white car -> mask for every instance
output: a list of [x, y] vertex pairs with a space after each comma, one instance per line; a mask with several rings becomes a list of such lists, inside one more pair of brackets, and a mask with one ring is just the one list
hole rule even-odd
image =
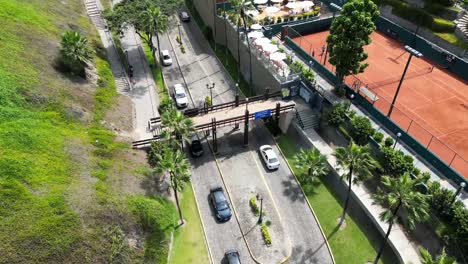
[[264, 145], [259, 148], [260, 153], [265, 164], [269, 170], [273, 170], [278, 169], [280, 164], [277, 156], [273, 149], [270, 145]]
[[169, 51], [167, 50], [161, 50], [160, 56], [162, 61], [163, 66], [170, 66], [172, 64], [172, 60], [169, 54]]
[[182, 84], [179, 83], [174, 85], [174, 96], [176, 103], [177, 106], [181, 108], [184, 108], [188, 106], [188, 100], [187, 95], [185, 89]]

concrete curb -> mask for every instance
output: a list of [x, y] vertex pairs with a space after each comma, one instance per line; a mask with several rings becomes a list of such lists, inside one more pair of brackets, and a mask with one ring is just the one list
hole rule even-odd
[[287, 164], [287, 165], [299, 186], [301, 191], [304, 196], [307, 203], [311, 211], [314, 218], [318, 224], [318, 226], [326, 244], [331, 257], [333, 263], [336, 263], [330, 246], [321, 226], [319, 220], [316, 215], [314, 210], [309, 201], [295, 173], [294, 172], [292, 167], [288, 161], [286, 157], [279, 146], [275, 138], [270, 132], [267, 128], [268, 133], [270, 133], [278, 149], [285, 160]]
[[222, 172], [219, 163], [213, 150], [210, 143], [208, 142], [207, 142], [211, 153], [212, 153], [214, 159], [216, 164], [216, 166], [221, 177], [224, 186], [229, 197], [230, 202], [233, 209], [236, 220], [242, 235], [242, 237], [245, 243], [251, 257], [256, 263], [261, 264], [263, 264], [257, 260], [253, 254], [247, 241], [245, 237], [245, 235], [241, 227], [239, 218], [238, 217], [237, 211], [233, 202], [232, 201], [231, 197], [231, 193], [226, 183]]

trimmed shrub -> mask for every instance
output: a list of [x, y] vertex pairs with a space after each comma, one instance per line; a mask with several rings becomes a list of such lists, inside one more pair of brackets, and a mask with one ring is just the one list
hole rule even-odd
[[394, 142], [393, 138], [389, 137], [386, 138], [384, 143], [385, 147], [391, 147], [394, 143]]
[[271, 245], [272, 243], [271, 237], [269, 233], [268, 227], [264, 224], [262, 224], [261, 227], [261, 232], [265, 242], [267, 245]]
[[373, 136], [373, 138], [376, 142], [380, 144], [380, 142], [381, 144], [384, 136], [381, 132], [375, 132]]
[[311, 81], [313, 81], [315, 78], [314, 72], [308, 68], [304, 67], [303, 66], [302, 73], [302, 74], [306, 80]]
[[333, 127], [338, 127], [345, 122], [346, 118], [346, 110], [342, 103], [332, 106], [334, 107], [326, 114], [326, 119], [329, 125]]
[[431, 26], [431, 29], [435, 32], [453, 32], [455, 29], [455, 23], [452, 22], [454, 21], [451, 21], [439, 18], [434, 18], [434, 20]]
[[368, 138], [373, 134], [375, 130], [373, 129], [370, 121], [367, 117], [361, 116], [356, 116], [351, 120], [352, 130], [352, 136], [356, 143], [360, 145], [364, 145], [368, 143]]
[[395, 177], [399, 177], [405, 173], [411, 173], [414, 171], [413, 158], [404, 154], [401, 150], [395, 150], [390, 147], [381, 147], [380, 164], [384, 170], [385, 174]]
[[252, 196], [249, 202], [249, 204], [253, 213], [254, 213], [254, 215], [258, 216], [259, 214], [259, 206], [257, 205], [257, 201], [256, 197]]

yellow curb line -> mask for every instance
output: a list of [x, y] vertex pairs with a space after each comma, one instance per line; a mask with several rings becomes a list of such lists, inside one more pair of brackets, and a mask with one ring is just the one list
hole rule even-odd
[[[291, 257], [292, 253], [292, 243], [290, 238], [284, 227], [282, 217], [279, 211], [275, 201], [274, 201], [272, 193], [267, 183], [264, 175], [260, 169], [260, 167], [253, 154], [251, 150], [250, 153], [252, 155], [253, 159], [256, 164], [257, 169], [259, 172], [266, 187], [274, 206], [277, 213], [279, 217], [280, 223], [280, 224], [283, 228], [285, 235], [289, 243], [290, 250], [286, 257], [282, 260], [281, 259], [280, 263], [284, 263], [285, 262]], [[251, 149], [250, 147], [249, 145], [249, 149]]]
[[[286, 162], [287, 165], [299, 186], [303, 195], [304, 195], [306, 201], [317, 223], [327, 246], [327, 248], [331, 256], [333, 263], [336, 263], [330, 246], [321, 226], [319, 220], [316, 215], [314, 210], [310, 203], [308, 198], [303, 189], [298, 179], [286, 157], [282, 151], [276, 140], [274, 136], [272, 135], [275, 144]], [[271, 134], [268, 129], [267, 129], [270, 134], [271, 136]]]
[[190, 184], [193, 192], [193, 196], [194, 196], [197, 208], [197, 210], [201, 223], [204, 239], [205, 245], [207, 249], [210, 263], [214, 264], [212, 254], [209, 246], [208, 239], [206, 235], [205, 227], [204, 224], [198, 204], [198, 202], [197, 198], [195, 194], [195, 190], [192, 183]]
[[227, 193], [231, 202], [231, 205], [233, 209], [235, 217], [242, 235], [244, 241], [251, 257], [256, 263], [261, 264], [263, 264], [261, 262], [256, 259], [251, 250], [244, 233], [241, 227], [239, 217], [238, 219], [237, 211], [233, 202], [232, 201], [230, 191], [226, 183], [222, 172], [219, 163], [213, 150], [207, 138], [207, 142], [216, 164], [216, 166], [220, 175]]

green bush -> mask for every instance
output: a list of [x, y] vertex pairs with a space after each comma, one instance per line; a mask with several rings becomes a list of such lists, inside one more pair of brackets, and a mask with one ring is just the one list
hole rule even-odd
[[271, 245], [272, 243], [271, 237], [269, 233], [268, 227], [264, 224], [262, 224], [261, 227], [261, 232], [265, 242], [267, 245]]
[[368, 143], [368, 138], [372, 135], [373, 135], [375, 131], [372, 127], [370, 120], [367, 117], [363, 116], [356, 116], [351, 120], [352, 130], [352, 136], [356, 143], [360, 145], [364, 145]]
[[398, 150], [394, 150], [393, 148], [389, 147], [382, 147], [381, 150], [380, 161], [379, 159], [381, 165], [384, 170], [385, 174], [395, 177], [399, 177], [405, 173], [413, 173], [414, 169], [413, 158], [410, 156], [405, 155], [402, 151]]
[[434, 15], [439, 15], [443, 13], [445, 9], [445, 6], [442, 5], [437, 3], [426, 3], [424, 7], [425, 10]]
[[159, 106], [158, 105], [158, 110], [161, 116], [164, 112], [165, 112], [171, 109], [175, 108], [175, 106], [173, 100], [170, 98], [166, 98], [168, 97], [164, 98], [163, 97], [163, 101], [162, 99]]
[[454, 214], [452, 222], [452, 226], [455, 230], [454, 231], [455, 238], [458, 242], [459, 246], [464, 253], [465, 257], [467, 255], [468, 251], [468, 209], [467, 209], [463, 206], [457, 206], [454, 211]]
[[305, 66], [304, 64], [298, 61], [295, 61], [293, 62], [289, 65], [291, 72], [295, 73], [299, 73], [304, 71], [303, 70]]
[[460, 201], [453, 206], [451, 206], [455, 193], [448, 189], [441, 187], [440, 182], [431, 182], [429, 185], [428, 194], [431, 196], [428, 196], [428, 202], [434, 212], [444, 220], [449, 222], [453, 220], [454, 216], [454, 207], [460, 206]]
[[436, 32], [453, 32], [455, 29], [455, 25], [453, 21], [451, 21], [439, 18], [434, 18], [434, 20], [431, 26], [431, 29]]
[[374, 140], [378, 143], [380, 144], [380, 142], [381, 144], [384, 136], [381, 132], [375, 132], [373, 136]]
[[310, 69], [305, 67], [303, 67], [302, 72], [302, 74], [306, 80], [311, 81], [313, 81], [315, 78], [314, 72]]
[[259, 215], [259, 206], [257, 204], [257, 200], [255, 196], [254, 196], [250, 198], [249, 204], [250, 206], [252, 211], [256, 216]]
[[332, 109], [325, 115], [327, 121], [329, 125], [336, 128], [343, 124], [345, 122], [346, 118], [346, 113], [347, 111], [343, 104], [339, 103], [339, 104], [334, 105]]
[[385, 147], [391, 147], [394, 143], [394, 142], [393, 138], [389, 137], [386, 138], [384, 143]]

